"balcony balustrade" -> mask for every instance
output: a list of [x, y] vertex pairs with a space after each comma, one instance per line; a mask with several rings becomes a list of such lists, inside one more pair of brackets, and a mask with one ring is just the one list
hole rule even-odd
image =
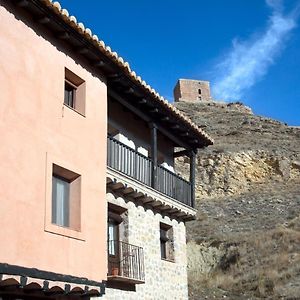
[[[107, 165], [112, 168], [125, 174], [149, 186], [154, 188], [160, 192], [177, 200], [189, 206], [193, 207], [192, 198], [192, 187], [191, 183], [182, 178], [178, 175], [168, 170], [162, 166], [154, 166], [152, 159], [149, 158], [140, 153], [110, 136], [107, 137]], [[156, 172], [156, 177], [153, 176], [153, 172]], [[153, 182], [154, 178], [156, 178], [156, 182]]]
[[113, 280], [127, 282], [136, 284], [138, 283], [142, 283], [145, 281], [144, 266], [144, 257], [143, 248], [125, 242], [113, 240], [109, 240], [108, 243], [108, 279]]

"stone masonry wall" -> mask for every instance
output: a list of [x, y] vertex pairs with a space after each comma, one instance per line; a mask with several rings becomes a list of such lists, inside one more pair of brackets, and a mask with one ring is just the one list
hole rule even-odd
[[[128, 291], [106, 288], [106, 294], [100, 299], [107, 300], [151, 300], [188, 299], [187, 274], [186, 266], [187, 262], [186, 255], [186, 232], [185, 223], [171, 220], [167, 217], [163, 217], [159, 214], [154, 214], [152, 210], [139, 206], [137, 208], [133, 202], [127, 202], [121, 197], [116, 197], [111, 193], [107, 193], [107, 201], [109, 202], [128, 209], [127, 215], [128, 217], [128, 231], [125, 235], [128, 242], [134, 245], [143, 247], [144, 251], [145, 275], [145, 284], [136, 284], [136, 291]], [[174, 233], [174, 250], [175, 262], [161, 260], [160, 245], [160, 222], [171, 225]]]
[[210, 101], [211, 99], [210, 90], [210, 86], [208, 81], [191, 80], [187, 79], [179, 79], [174, 89], [174, 98], [175, 102], [184, 101], [194, 102], [205, 101]]

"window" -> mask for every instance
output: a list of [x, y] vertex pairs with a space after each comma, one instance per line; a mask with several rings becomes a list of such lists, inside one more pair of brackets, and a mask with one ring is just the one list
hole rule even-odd
[[53, 188], [52, 195], [53, 199], [52, 204], [52, 223], [56, 224], [57, 225], [65, 227], [69, 227], [69, 203], [70, 187], [70, 183], [64, 179], [62, 178], [57, 177], [53, 174]]
[[74, 110], [83, 115], [85, 114], [85, 81], [78, 76], [74, 73], [66, 68], [65, 69], [65, 73], [64, 94], [64, 104], [70, 108], [74, 109]]
[[75, 95], [77, 87], [72, 84], [66, 80], [65, 81], [65, 88], [64, 103], [72, 108], [76, 109], [75, 108]]
[[81, 176], [78, 174], [54, 164], [53, 163], [52, 186], [52, 224], [58, 225], [58, 226], [70, 228], [75, 230], [80, 231], [80, 205], [81, 183]]
[[126, 209], [109, 203], [108, 212], [108, 254], [111, 256], [117, 256], [118, 254], [119, 241], [123, 238], [120, 237], [123, 235], [124, 231], [124, 226], [122, 214], [126, 211]]
[[198, 89], [198, 94], [201, 95], [201, 89]]
[[[127, 209], [108, 202], [108, 224], [107, 228], [108, 242], [108, 274], [111, 276], [121, 276], [129, 277], [128, 271], [129, 270], [128, 265], [129, 261], [128, 260], [129, 250], [127, 245], [130, 244], [123, 242], [125, 235], [125, 225], [127, 217]], [[124, 276], [127, 274], [128, 276]]]
[[108, 239], [109, 243], [108, 248], [108, 254], [111, 255], [116, 256], [117, 254], [117, 246], [119, 239], [119, 223], [115, 220], [113, 218], [109, 218], [108, 223]]
[[174, 261], [174, 249], [173, 234], [173, 230], [172, 226], [162, 223], [160, 223], [160, 245], [161, 255], [161, 259], [172, 261]]

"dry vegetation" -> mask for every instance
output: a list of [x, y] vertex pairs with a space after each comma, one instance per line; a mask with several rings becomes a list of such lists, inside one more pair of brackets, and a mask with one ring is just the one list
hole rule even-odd
[[[188, 242], [188, 257], [189, 293], [190, 299], [271, 299], [300, 300], [300, 129], [289, 127], [285, 124], [266, 118], [253, 115], [251, 111], [240, 104], [217, 104], [213, 103], [177, 103], [177, 107], [186, 113], [199, 125], [214, 137], [216, 144], [208, 149], [200, 152], [198, 156], [197, 185], [197, 205], [198, 211], [197, 220], [187, 224]], [[178, 160], [178, 164], [183, 173], [188, 169], [188, 161]]]
[[281, 299], [300, 299], [300, 219], [299, 217], [292, 220], [287, 224], [266, 232], [262, 232], [254, 234], [234, 235], [234, 242], [227, 241], [219, 244], [214, 243], [215, 247], [224, 247], [221, 251], [222, 254], [218, 263], [211, 272], [205, 273], [194, 270], [189, 275], [190, 299], [209, 299], [213, 298], [218, 299], [224, 298], [235, 299], [254, 299], [258, 298]]

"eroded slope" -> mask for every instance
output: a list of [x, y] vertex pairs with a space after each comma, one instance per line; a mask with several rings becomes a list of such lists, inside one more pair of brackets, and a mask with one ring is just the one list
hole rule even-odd
[[[199, 211], [197, 220], [188, 224], [188, 248], [190, 299], [252, 299], [266, 297], [272, 299], [300, 299], [300, 265], [300, 139], [300, 129], [290, 127], [278, 121], [254, 115], [250, 109], [240, 104], [230, 104], [210, 102], [202, 103], [176, 103], [177, 108], [183, 111], [196, 123], [215, 138], [215, 145], [199, 152], [197, 158], [197, 207]], [[187, 174], [188, 161], [179, 158], [177, 162], [183, 174]]]

